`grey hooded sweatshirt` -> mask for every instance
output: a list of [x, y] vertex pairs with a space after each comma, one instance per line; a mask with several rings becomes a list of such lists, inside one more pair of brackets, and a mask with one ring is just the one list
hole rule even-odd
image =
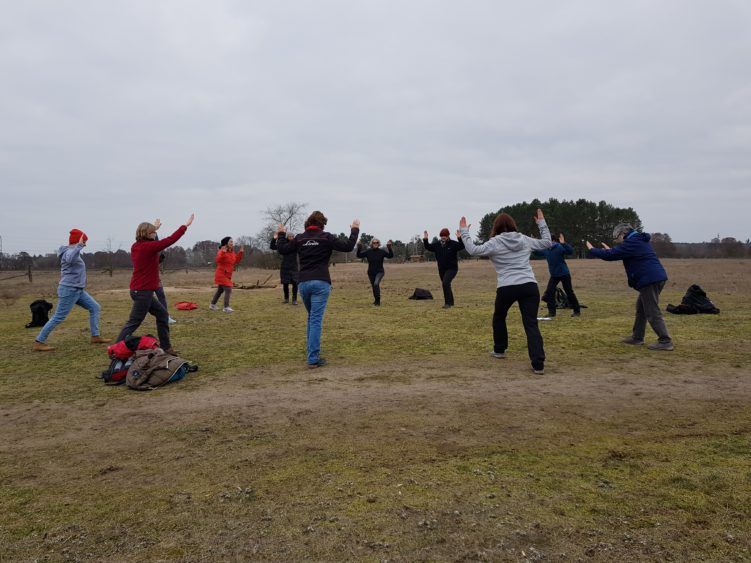
[[82, 289], [86, 287], [86, 267], [80, 253], [84, 249], [83, 245], [75, 244], [76, 245], [61, 246], [57, 252], [61, 262], [61, 278], [59, 284], [62, 285]]
[[537, 283], [530, 264], [530, 255], [532, 251], [550, 248], [552, 244], [550, 232], [545, 220], [537, 221], [542, 239], [531, 238], [518, 232], [508, 232], [497, 235], [485, 243], [480, 245], [473, 243], [467, 228], [461, 229], [461, 238], [469, 255], [489, 257], [497, 272], [497, 287], [513, 286], [532, 282]]

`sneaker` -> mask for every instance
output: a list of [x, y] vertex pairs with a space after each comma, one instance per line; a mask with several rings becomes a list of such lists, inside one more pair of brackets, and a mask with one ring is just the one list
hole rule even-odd
[[380, 306], [381, 304], [381, 303], [377, 301], [372, 304], [375, 306]]
[[294, 300], [290, 303], [293, 305], [298, 305], [298, 304], [297, 300]]
[[36, 351], [51, 351], [55, 350], [55, 347], [47, 345], [47, 344], [36, 341], [35, 341], [33, 345], [33, 350]]
[[289, 299], [284, 299], [283, 302], [283, 304], [289, 304]]
[[321, 367], [322, 367], [327, 364], [326, 360], [322, 358], [320, 358], [317, 363], [309, 364], [307, 365], [308, 369], [315, 369]]
[[499, 353], [494, 351], [492, 351], [489, 353], [491, 357], [501, 359], [506, 357], [504, 352]]
[[100, 336], [92, 336], [90, 340], [91, 345], [92, 344], [106, 344], [111, 342], [111, 340], [109, 339], [104, 338]]
[[214, 304], [210, 304], [209, 307], [209, 309], [213, 311], [217, 310], [217, 306]]
[[443, 309], [449, 309], [453, 307], [453, 305], [449, 304], [444, 304]]
[[581, 315], [582, 314], [578, 311], [574, 311], [571, 316], [574, 317], [580, 317]]
[[222, 309], [224, 313], [231, 313], [235, 311], [230, 307], [225, 307]]
[[625, 344], [638, 346], [644, 344], [644, 341], [639, 339], [634, 338], [632, 335], [621, 340], [621, 343]]
[[672, 342], [659, 342], [648, 345], [648, 350], [665, 351], [673, 351], [674, 349]]
[[175, 319], [170, 316], [168, 320], [168, 323], [171, 324], [175, 324], [177, 323], [176, 319]]
[[532, 369], [534, 374], [539, 375], [544, 375], [544, 368], [535, 368], [533, 367]]

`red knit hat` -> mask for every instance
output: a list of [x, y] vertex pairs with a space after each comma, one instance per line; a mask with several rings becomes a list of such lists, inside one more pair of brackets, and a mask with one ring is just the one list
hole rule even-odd
[[86, 241], [88, 240], [88, 236], [80, 230], [75, 228], [70, 231], [69, 241], [69, 245], [77, 244], [83, 234], [83, 240]]
[[450, 236], [450, 232], [448, 228], [444, 228], [440, 231], [439, 236], [444, 236], [448, 237]]

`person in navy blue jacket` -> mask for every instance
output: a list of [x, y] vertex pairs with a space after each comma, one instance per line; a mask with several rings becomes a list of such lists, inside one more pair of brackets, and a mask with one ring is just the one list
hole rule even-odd
[[554, 234], [551, 238], [553, 245], [551, 248], [540, 251], [534, 251], [533, 255], [546, 258], [550, 275], [546, 290], [542, 297], [542, 301], [546, 303], [548, 308], [548, 317], [556, 317], [556, 289], [559, 283], [562, 283], [563, 289], [573, 309], [572, 316], [576, 317], [580, 316], [580, 306], [577, 298], [573, 290], [570, 272], [565, 260], [565, 255], [572, 255], [575, 251], [565, 240], [563, 233], [560, 233], [557, 238]]
[[636, 303], [636, 314], [631, 336], [622, 340], [624, 344], [639, 345], [644, 343], [646, 325], [647, 321], [658, 336], [658, 342], [647, 346], [652, 350], [672, 351], [674, 347], [659, 306], [659, 296], [668, 278], [665, 270], [650, 243], [650, 234], [637, 232], [630, 224], [622, 223], [615, 227], [613, 234], [617, 246], [611, 248], [602, 242], [602, 249], [594, 248], [590, 242], [586, 241], [590, 257], [596, 257], [608, 261], [623, 261], [629, 285], [640, 293]]

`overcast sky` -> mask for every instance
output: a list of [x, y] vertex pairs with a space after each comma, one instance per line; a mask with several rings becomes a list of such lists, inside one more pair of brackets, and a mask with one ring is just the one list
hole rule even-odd
[[328, 214], [330, 231], [343, 232], [356, 216], [367, 234], [405, 240], [418, 233], [456, 226], [463, 213], [476, 225], [483, 214], [531, 198], [592, 199], [635, 208], [648, 231], [668, 232], [676, 241], [701, 241], [717, 236], [751, 237], [751, 4], [748, 0], [498, 1], [230, 1], [0, 0], [0, 234], [5, 252], [49, 252], [66, 242], [71, 227], [86, 230], [96, 251], [111, 237], [115, 247], [130, 248], [137, 223], [160, 217], [170, 233], [195, 210], [197, 220], [179, 244], [259, 232], [263, 208], [286, 201], [302, 201]]

